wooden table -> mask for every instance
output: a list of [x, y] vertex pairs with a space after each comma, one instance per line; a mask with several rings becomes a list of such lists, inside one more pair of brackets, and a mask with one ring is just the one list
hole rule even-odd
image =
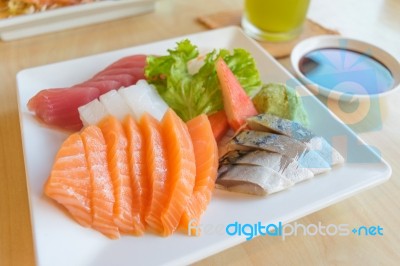
[[[200, 15], [241, 7], [242, 1], [223, 0], [217, 1], [191, 0], [160, 0], [156, 6], [156, 12], [126, 19], [10, 42], [0, 42], [0, 231], [0, 265], [34, 265], [34, 255], [27, 193], [17, 105], [15, 74], [22, 69], [136, 45], [207, 30], [194, 19]], [[291, 237], [283, 241], [277, 238], [259, 237], [201, 261], [198, 265], [219, 264], [228, 264], [315, 265], [341, 264], [356, 265], [397, 265], [400, 258], [400, 165], [399, 161], [400, 133], [400, 93], [395, 93], [384, 102], [388, 114], [383, 120], [383, 126], [381, 130], [361, 134], [366, 141], [380, 150], [393, 169], [392, 178], [386, 183], [296, 221], [303, 224], [332, 223], [345, 223], [353, 225], [379, 225], [384, 228], [384, 236], [376, 237], [345, 237], [303, 236]], [[384, 47], [400, 59], [400, 19], [397, 15], [400, 11], [400, 4], [397, 0], [373, 1], [339, 1], [315, 0], [311, 6], [309, 16], [318, 22], [336, 29], [346, 35], [368, 40]], [[282, 64], [287, 65], [285, 59]]]

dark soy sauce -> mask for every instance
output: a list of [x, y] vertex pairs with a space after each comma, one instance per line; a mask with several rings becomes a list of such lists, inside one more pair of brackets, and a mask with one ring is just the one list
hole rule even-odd
[[390, 71], [382, 64], [369, 55], [349, 50], [337, 48], [326, 48], [312, 51], [304, 56], [300, 61], [299, 66], [300, 70], [308, 79], [324, 88], [350, 94], [359, 94], [372, 95], [384, 92], [390, 90], [394, 84], [394, 80]]

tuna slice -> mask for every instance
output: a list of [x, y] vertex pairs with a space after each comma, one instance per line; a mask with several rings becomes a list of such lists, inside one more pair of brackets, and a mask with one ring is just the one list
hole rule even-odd
[[99, 97], [100, 94], [98, 89], [93, 87], [75, 87], [70, 89], [49, 89], [41, 91], [28, 101], [28, 110], [35, 112], [36, 116], [44, 123], [48, 125], [64, 128], [64, 129], [73, 131], [78, 130], [83, 126], [79, 116], [78, 109], [81, 106]]
[[34, 113], [45, 125], [53, 126], [72, 131], [78, 130], [82, 128], [82, 123], [79, 116], [78, 107], [84, 105], [97, 98], [101, 95], [111, 90], [118, 89], [122, 86], [129, 86], [134, 84], [139, 80], [144, 78], [144, 68], [146, 64], [146, 56], [142, 55], [135, 55], [120, 59], [90, 79], [86, 81], [68, 88], [62, 88], [46, 89], [41, 91], [29, 100], [28, 104], [28, 109]]
[[305, 144], [307, 148], [314, 151], [319, 154], [322, 158], [332, 166], [334, 165], [343, 163], [344, 159], [340, 153], [335, 149], [321, 136], [317, 136], [312, 132], [308, 129], [303, 126], [299, 123], [284, 119], [268, 114], [259, 114], [261, 115], [254, 116], [247, 119], [247, 122], [250, 129], [275, 133], [282, 134], [295, 139]]

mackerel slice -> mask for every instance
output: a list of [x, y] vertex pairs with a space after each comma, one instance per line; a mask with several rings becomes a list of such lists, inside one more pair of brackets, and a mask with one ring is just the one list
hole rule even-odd
[[265, 151], [260, 150], [248, 151], [243, 151], [237, 150], [229, 152], [222, 157], [219, 162], [220, 167], [218, 171], [219, 175], [227, 171], [230, 167], [230, 165], [255, 165], [267, 167], [281, 174], [285, 177], [290, 180], [294, 183], [297, 183], [314, 177], [314, 174], [308, 169], [301, 166], [297, 161], [283, 155], [276, 153]]
[[304, 168], [308, 168], [315, 175], [331, 170], [330, 165], [317, 153], [312, 150], [309, 150], [305, 144], [301, 142], [284, 135], [279, 135], [271, 133], [251, 130], [244, 130], [233, 138], [228, 144], [228, 151], [241, 150], [263, 150], [278, 153], [295, 160]]
[[219, 188], [225, 189], [231, 191], [262, 196], [278, 192], [288, 188], [293, 185], [293, 182], [277, 172], [267, 167], [250, 165], [232, 165], [229, 169], [222, 174], [216, 181]]
[[259, 114], [259, 115], [251, 117], [247, 119], [247, 123], [250, 129], [267, 132], [275, 133], [284, 135], [295, 139], [305, 144], [307, 148], [314, 151], [319, 154], [322, 158], [332, 166], [335, 165], [344, 163], [344, 159], [342, 155], [327, 142], [323, 137], [315, 135], [313, 132], [303, 126], [299, 123], [292, 121], [268, 114]]
[[224, 165], [235, 164], [238, 160], [240, 158], [246, 155], [252, 151], [238, 150], [232, 150], [223, 155], [219, 160], [219, 165]]
[[238, 164], [257, 165], [267, 167], [281, 174], [288, 179], [294, 183], [297, 183], [314, 177], [314, 174], [308, 169], [301, 166], [297, 161], [285, 156], [281, 154], [265, 151], [257, 150], [248, 153], [245, 155], [238, 158], [233, 164]]

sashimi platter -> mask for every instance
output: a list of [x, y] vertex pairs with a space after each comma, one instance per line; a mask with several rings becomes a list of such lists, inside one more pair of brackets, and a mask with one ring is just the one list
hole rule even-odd
[[288, 223], [384, 181], [390, 177], [391, 167], [380, 157], [380, 153], [363, 142], [267, 53], [235, 26], [96, 55], [24, 70], [18, 74], [19, 107], [33, 231], [38, 265], [134, 265], [186, 264], [196, 261], [249, 239], [245, 234], [228, 232], [228, 225], [240, 223], [253, 224]]

